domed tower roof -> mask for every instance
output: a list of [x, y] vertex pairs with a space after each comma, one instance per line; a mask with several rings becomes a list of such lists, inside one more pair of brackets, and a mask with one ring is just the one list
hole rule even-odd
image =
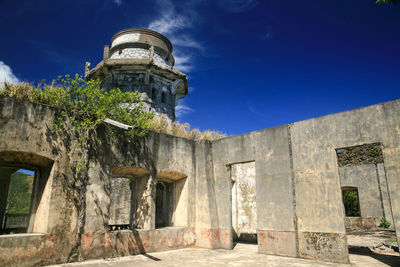
[[[170, 41], [163, 35], [157, 32], [148, 29], [138, 28], [131, 28], [120, 31], [113, 36], [111, 40], [110, 53], [112, 54], [116, 51], [122, 48], [133, 47], [140, 47], [153, 46], [156, 51], [161, 53], [169, 62], [169, 66], [174, 66], [174, 58], [172, 54], [173, 47]], [[134, 58], [134, 55], [130, 55], [130, 58]]]
[[102, 82], [102, 86], [107, 89], [118, 88], [125, 91], [136, 91], [141, 93], [141, 97], [147, 109], [154, 112], [167, 114], [173, 121], [175, 118], [175, 108], [179, 100], [188, 94], [187, 78], [185, 74], [180, 72], [174, 68], [175, 61], [172, 53], [173, 47], [170, 41], [163, 35], [159, 33], [148, 29], [135, 28], [121, 30], [111, 38], [111, 44], [104, 47], [103, 60], [94, 68], [90, 70], [90, 63], [87, 62], [85, 68], [85, 78], [89, 80], [92, 79], [98, 79]]

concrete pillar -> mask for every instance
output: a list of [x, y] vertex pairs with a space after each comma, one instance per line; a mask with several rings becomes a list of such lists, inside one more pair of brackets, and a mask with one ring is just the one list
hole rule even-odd
[[381, 164], [377, 164], [378, 176], [380, 187], [382, 199], [383, 208], [384, 212], [384, 217], [391, 223], [393, 228], [393, 219], [389, 196], [385, 170], [383, 163], [379, 163]]
[[294, 204], [294, 188], [293, 173], [288, 132], [288, 126], [280, 126], [264, 131], [257, 132], [255, 150], [256, 160], [256, 185], [257, 193], [256, 197], [257, 205], [258, 245], [258, 249], [259, 253], [276, 255], [290, 256], [294, 257], [298, 256], [297, 231], [296, 218]]

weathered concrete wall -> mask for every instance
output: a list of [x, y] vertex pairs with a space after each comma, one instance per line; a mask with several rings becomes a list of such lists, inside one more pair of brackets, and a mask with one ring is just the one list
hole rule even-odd
[[110, 214], [109, 225], [123, 225], [130, 224], [131, 204], [135, 204], [133, 199], [132, 201], [132, 194], [131, 183], [129, 178], [114, 178], [111, 180], [110, 197]]
[[[80, 198], [77, 189], [82, 184], [77, 184], [73, 177], [76, 163], [85, 152], [78, 149], [77, 143], [70, 132], [65, 132], [62, 139], [51, 133], [51, 125], [56, 111], [44, 106], [8, 98], [0, 98], [0, 138], [8, 141], [0, 143], [0, 164], [22, 167], [31, 166], [40, 169], [41, 176], [38, 185], [38, 200], [35, 221], [31, 225], [33, 234], [9, 235], [0, 236], [0, 263], [7, 265], [17, 265], [23, 262], [27, 266], [70, 261], [78, 249], [83, 259], [102, 257], [108, 257], [185, 247], [195, 244], [195, 213], [187, 211], [195, 211], [194, 188], [194, 159], [195, 142], [166, 135], [150, 134], [145, 140], [137, 141], [117, 140], [109, 135], [104, 128], [96, 132], [102, 141], [94, 146], [90, 155], [90, 168], [84, 206], [75, 201]], [[110, 205], [110, 199], [114, 168], [121, 167], [125, 170], [133, 169], [138, 176], [133, 177], [135, 185], [141, 189], [136, 192], [138, 200], [136, 223], [144, 230], [108, 232], [108, 224], [118, 223]], [[173, 218], [173, 225], [180, 226], [155, 229], [155, 187], [158, 172], [171, 173], [167, 171], [185, 174], [184, 178], [174, 183], [175, 188]], [[77, 232], [80, 224], [83, 224], [81, 243], [77, 243]], [[78, 218], [78, 209], [84, 210], [84, 218]]]
[[[383, 207], [380, 212], [386, 216], [392, 211], [394, 225], [397, 231], [400, 224], [400, 100], [254, 132], [213, 141], [196, 142], [163, 134], [151, 133], [141, 140], [116, 139], [104, 128], [98, 129], [95, 142], [89, 155], [90, 169], [86, 186], [74, 178], [76, 162], [85, 154], [77, 145], [73, 132], [66, 132], [61, 139], [51, 133], [51, 125], [56, 111], [47, 107], [8, 98], [0, 98], [0, 165], [23, 167], [29, 165], [39, 169], [41, 174], [37, 186], [37, 201], [32, 219], [30, 234], [0, 236], [0, 262], [4, 265], [17, 265], [23, 263], [29, 266], [74, 260], [79, 251], [83, 259], [118, 256], [192, 246], [231, 249], [233, 245], [232, 218], [232, 165], [254, 163], [255, 169], [258, 245], [260, 253], [294, 256], [338, 262], [348, 262], [348, 256], [344, 213], [336, 149], [365, 144], [382, 143], [384, 164], [379, 163], [376, 168], [381, 189]], [[108, 226], [113, 223], [111, 201], [112, 181], [116, 176], [132, 179], [135, 189], [134, 223], [136, 230], [109, 231]], [[162, 180], [173, 184], [171, 227], [155, 229], [156, 183]], [[79, 192], [85, 193], [82, 202]], [[374, 190], [371, 185], [365, 190]]]
[[77, 209], [73, 203], [76, 196], [70, 186], [74, 184], [71, 168], [75, 164], [74, 156], [77, 152], [72, 144], [69, 136], [59, 139], [51, 133], [50, 126], [54, 115], [54, 111], [44, 106], [2, 97], [0, 101], [0, 165], [5, 166], [13, 166], [40, 170], [40, 176], [37, 182], [36, 198], [32, 204], [33, 211], [31, 216], [30, 231], [43, 234], [30, 234], [6, 235], [0, 236], [0, 265], [9, 266], [24, 264], [26, 266], [66, 261], [75, 243], [77, 214]]
[[291, 127], [291, 132], [296, 191], [296, 211], [298, 218], [299, 244], [299, 251], [301, 256], [336, 261], [347, 261], [347, 248], [343, 215], [344, 211], [342, 206], [338, 167], [335, 150], [336, 148], [347, 147], [369, 143], [381, 143], [383, 147], [383, 154], [393, 212], [396, 228], [399, 222], [398, 208], [400, 203], [398, 199], [399, 178], [399, 143], [400, 127], [398, 121], [400, 111], [399, 107], [400, 101], [394, 101], [355, 110], [326, 116], [295, 123]]
[[387, 218], [392, 224], [392, 217], [387, 188], [386, 177], [383, 164], [379, 162], [379, 164], [350, 165], [342, 167], [339, 167], [339, 172], [341, 184], [342, 187], [357, 187], [358, 189], [361, 217], [368, 217], [371, 224], [364, 224], [365, 229], [371, 227], [375, 228], [379, 226], [380, 219], [383, 217]]
[[293, 174], [290, 145], [290, 139], [288, 133], [288, 128], [286, 125], [256, 132], [256, 143], [255, 147], [256, 163], [257, 191], [258, 238], [259, 250], [260, 253], [289, 256], [298, 257], [297, 238], [297, 224], [295, 212]]
[[212, 167], [210, 170], [213, 176], [212, 182], [215, 187], [215, 191], [214, 195], [215, 203], [213, 208], [218, 219], [214, 223], [214, 227], [218, 229], [219, 246], [222, 248], [232, 249], [233, 245], [232, 218], [232, 204], [231, 189], [232, 185], [230, 172], [231, 170], [229, 166], [233, 164], [244, 163], [254, 161], [254, 133], [251, 133], [242, 135], [229, 137], [212, 142], [211, 151]]

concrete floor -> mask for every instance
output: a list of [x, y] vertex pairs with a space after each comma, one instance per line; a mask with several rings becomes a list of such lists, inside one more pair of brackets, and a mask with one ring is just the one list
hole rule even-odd
[[392, 250], [399, 251], [395, 231], [391, 230], [387, 230], [381, 229], [383, 230], [347, 230], [347, 235], [348, 245], [350, 249], [355, 248], [368, 248], [377, 252], [381, 252], [388, 251]]
[[[294, 258], [265, 255], [257, 253], [257, 245], [240, 243], [232, 250], [226, 250], [218, 249], [214, 250], [206, 249], [183, 249], [160, 252], [151, 253], [147, 255], [139, 255], [108, 259], [88, 261], [79, 263], [64, 264], [52, 266], [62, 266], [69, 267], [73, 266], [82, 267], [90, 267], [111, 266], [115, 267], [142, 266], [223, 266], [244, 266], [248, 267], [253, 266], [294, 266], [298, 267], [319, 266], [350, 266], [345, 264], [338, 264]], [[400, 256], [396, 254], [389, 255], [377, 254], [361, 250], [350, 254], [351, 266], [367, 267], [386, 266], [400, 266]]]

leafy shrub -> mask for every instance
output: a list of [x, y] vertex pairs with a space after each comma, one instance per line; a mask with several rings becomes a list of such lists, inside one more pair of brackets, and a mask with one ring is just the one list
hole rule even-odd
[[379, 227], [384, 228], [388, 228], [392, 225], [391, 224], [384, 216], [383, 218], [381, 218]]
[[[69, 117], [78, 131], [83, 131], [93, 129], [106, 118], [108, 118], [134, 127], [133, 135], [142, 136], [146, 134], [148, 130], [164, 133], [193, 140], [216, 140], [227, 136], [217, 131], [207, 130], [203, 132], [197, 129], [192, 129], [188, 123], [173, 122], [164, 114], [154, 116], [150, 113], [143, 112], [142, 108], [143, 104], [140, 100], [140, 93], [136, 92], [123, 92], [117, 88], [107, 91], [102, 88], [100, 81], [96, 80], [86, 81], [77, 74], [74, 79], [68, 75], [59, 78], [61, 85], [56, 86], [54, 82], [49, 85], [35, 87], [28, 83], [12, 84], [4, 83], [4, 89], [0, 89], [0, 95], [26, 100], [59, 108], [63, 111], [53, 125], [55, 131], [60, 131], [66, 117]], [[83, 143], [85, 138], [81, 137]]]
[[72, 79], [68, 74], [63, 77], [59, 77], [60, 85], [56, 86], [53, 84], [45, 86], [42, 90], [41, 86], [35, 87], [28, 83], [12, 84], [4, 83], [4, 89], [0, 90], [0, 95], [3, 95], [55, 107], [61, 111], [53, 126], [58, 131], [67, 117], [71, 120], [73, 125], [77, 131], [81, 133], [80, 142], [84, 143], [87, 138], [86, 133], [94, 128], [107, 118], [118, 121], [125, 124], [133, 126], [133, 131], [135, 135], [142, 136], [146, 134], [148, 125], [147, 121], [153, 116], [151, 113], [144, 112], [142, 108], [143, 104], [140, 100], [140, 94], [137, 92], [123, 92], [117, 88], [107, 91], [102, 87], [99, 80], [91, 80], [87, 82], [77, 74]]

